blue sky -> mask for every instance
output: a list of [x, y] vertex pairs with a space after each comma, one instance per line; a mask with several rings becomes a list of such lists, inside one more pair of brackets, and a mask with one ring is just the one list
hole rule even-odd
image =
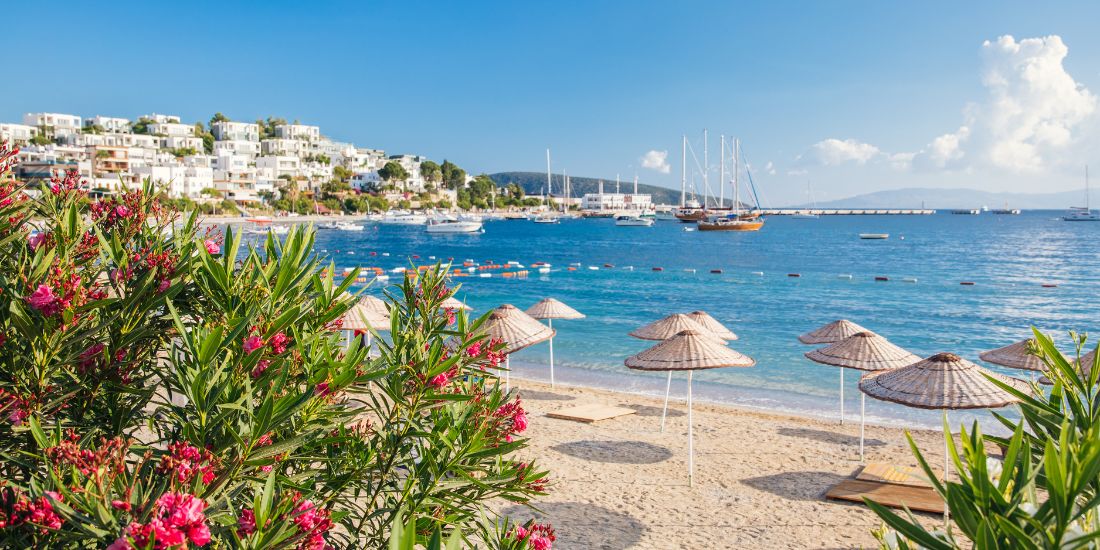
[[[18, 121], [24, 111], [48, 111], [133, 117], [155, 111], [205, 121], [216, 110], [243, 121], [273, 115], [320, 125], [324, 134], [365, 146], [451, 159], [473, 172], [544, 169], [544, 148], [552, 148], [556, 171], [607, 178], [638, 173], [642, 181], [678, 187], [680, 134], [687, 133], [701, 153], [701, 129], [712, 132], [712, 165], [717, 164], [717, 135], [738, 135], [764, 194], [777, 204], [801, 197], [809, 180], [819, 200], [883, 189], [916, 186], [1038, 192], [1079, 188], [1082, 164], [1098, 165], [1096, 89], [1100, 87], [1100, 3], [911, 2], [764, 2], [742, 5], [726, 2], [206, 2], [170, 3], [116, 1], [106, 4], [22, 2], [7, 7], [0, 45], [6, 53], [6, 85], [0, 88], [0, 121]], [[669, 173], [642, 167], [645, 154], [668, 152]]]

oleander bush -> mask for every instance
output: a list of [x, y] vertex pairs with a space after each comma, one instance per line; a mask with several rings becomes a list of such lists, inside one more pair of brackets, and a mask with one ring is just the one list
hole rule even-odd
[[[1051, 386], [1048, 390], [1034, 383], [1030, 392], [1023, 392], [990, 378], [1019, 399], [1020, 420], [995, 413], [996, 419], [1013, 433], [1008, 437], [984, 436], [976, 421], [971, 430], [961, 430], [961, 451], [944, 427], [954, 468], [960, 480], [942, 483], [909, 437], [910, 446], [934, 489], [948, 504], [951, 522], [948, 530], [929, 530], [911, 514], [898, 514], [868, 500], [868, 504], [884, 521], [887, 527], [875, 533], [884, 549], [912, 548], [951, 549], [955, 548], [1100, 549], [1100, 386], [1096, 383], [1100, 372], [1100, 359], [1079, 367], [1086, 338], [1071, 333], [1076, 349], [1076, 361], [1064, 356], [1048, 337], [1036, 331], [1032, 351], [1043, 360]], [[1004, 450], [1000, 458], [990, 456], [990, 447]]]
[[376, 340], [377, 357], [370, 357], [360, 337], [344, 340], [340, 321], [358, 297], [348, 290], [355, 273], [339, 282], [314, 253], [312, 229], [292, 230], [282, 241], [270, 235], [259, 246], [245, 246], [237, 232], [202, 232], [193, 216], [184, 221], [160, 202], [151, 186], [98, 201], [88, 200], [75, 173], [58, 177], [37, 189], [24, 189], [8, 178], [15, 152], [0, 143], [0, 432], [0, 547], [147, 549], [456, 547], [550, 548], [552, 528], [529, 523], [518, 527], [494, 515], [489, 501], [524, 503], [545, 491], [546, 472], [513, 457], [525, 446], [526, 417], [518, 398], [502, 391], [496, 373], [503, 358], [500, 342], [486, 340], [479, 320], [439, 307], [453, 292], [439, 266], [388, 290], [390, 342]]

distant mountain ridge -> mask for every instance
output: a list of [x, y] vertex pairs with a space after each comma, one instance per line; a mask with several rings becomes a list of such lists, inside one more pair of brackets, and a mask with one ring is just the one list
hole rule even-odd
[[[488, 174], [490, 178], [499, 186], [503, 186], [513, 183], [520, 185], [527, 194], [541, 195], [546, 187], [546, 173], [517, 171]], [[639, 193], [651, 194], [654, 203], [678, 205], [680, 201], [680, 192], [669, 188], [639, 183], [638, 188]], [[598, 193], [600, 178], [578, 177], [570, 176], [570, 195], [575, 198], [580, 197], [587, 193]], [[563, 196], [564, 192], [563, 185], [564, 179], [562, 174], [552, 174], [553, 196]], [[615, 193], [615, 180], [602, 179], [605, 193]], [[626, 193], [633, 192], [633, 182], [621, 181], [620, 186], [620, 191]]]
[[[1071, 206], [1084, 206], [1085, 190], [1050, 193], [1023, 193], [991, 192], [971, 189], [918, 188], [904, 188], [900, 189], [879, 191], [836, 200], [816, 202], [818, 208], [864, 208], [881, 209], [890, 208], [913, 209], [918, 208], [941, 209], [972, 209], [987, 206], [992, 209], [1008, 207], [1022, 209], [1065, 209]], [[806, 203], [795, 207], [808, 207]], [[1098, 206], [1093, 199], [1092, 206]], [[1092, 199], [1097, 197], [1093, 192]]]

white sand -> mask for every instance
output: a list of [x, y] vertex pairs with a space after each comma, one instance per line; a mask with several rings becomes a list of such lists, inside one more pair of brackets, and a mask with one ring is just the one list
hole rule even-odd
[[[551, 522], [559, 534], [554, 549], [793, 548], [875, 548], [876, 542], [870, 533], [881, 521], [865, 506], [824, 500], [828, 487], [854, 474], [860, 466], [858, 451], [858, 415], [842, 426], [835, 422], [752, 412], [733, 408], [696, 403], [694, 411], [695, 425], [696, 471], [694, 488], [687, 485], [687, 414], [683, 396], [674, 396], [665, 433], [659, 433], [661, 400], [648, 397], [561, 386], [552, 390], [546, 383], [516, 381], [529, 416], [531, 447], [522, 453], [551, 471], [549, 495], [536, 501], [544, 516], [514, 505], [500, 508], [518, 521], [538, 516]], [[916, 466], [901, 429], [867, 426], [866, 460]], [[589, 424], [546, 418], [545, 412], [587, 402], [636, 408], [639, 414]], [[939, 433], [926, 431], [913, 434], [933, 468], [942, 469], [943, 438]]]

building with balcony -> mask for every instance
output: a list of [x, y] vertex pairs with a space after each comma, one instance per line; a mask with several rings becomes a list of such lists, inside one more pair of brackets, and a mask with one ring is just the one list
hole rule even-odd
[[75, 115], [54, 113], [27, 113], [23, 115], [23, 125], [32, 126], [44, 129], [48, 137], [53, 138], [67, 135], [80, 133], [82, 125], [81, 117]]
[[258, 124], [232, 121], [217, 121], [210, 125], [211, 132], [217, 141], [245, 141], [258, 142], [260, 139], [260, 132]]
[[37, 127], [23, 124], [9, 123], [0, 123], [0, 142], [9, 142], [18, 145], [23, 145], [29, 143], [32, 138], [36, 135], [38, 131]]
[[282, 139], [287, 139], [313, 141], [319, 141], [321, 137], [320, 131], [318, 126], [303, 125], [297, 124], [282, 124], [275, 126], [275, 137]]

